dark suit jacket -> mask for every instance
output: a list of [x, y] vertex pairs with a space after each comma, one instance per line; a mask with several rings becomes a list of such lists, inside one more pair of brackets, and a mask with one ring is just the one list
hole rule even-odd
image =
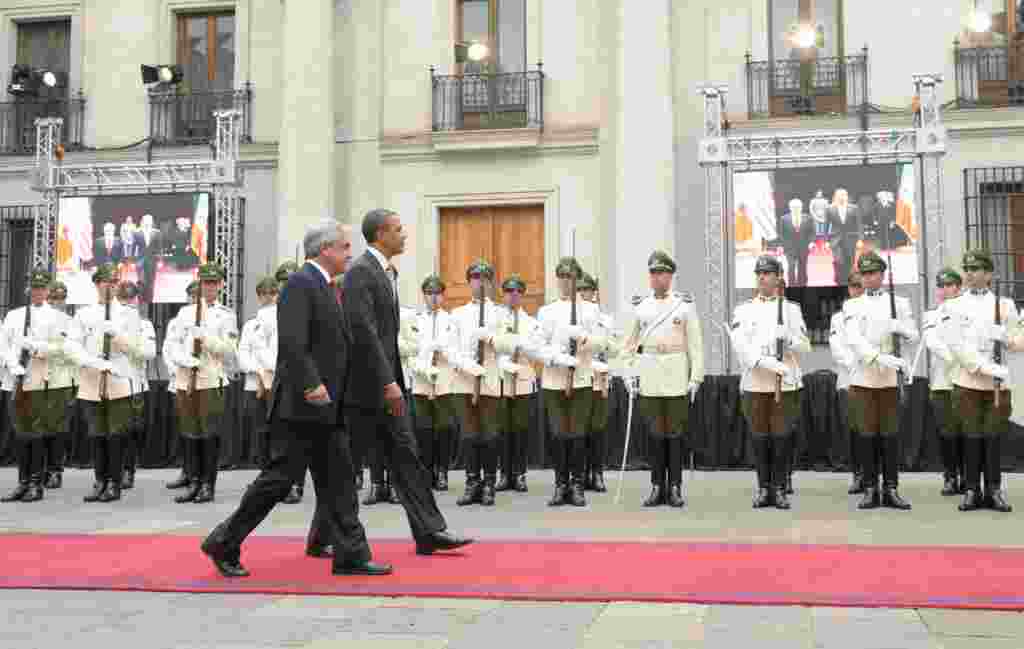
[[856, 205], [848, 205], [845, 223], [841, 221], [838, 208], [829, 206], [826, 211], [826, 217], [830, 227], [830, 244], [833, 248], [842, 247], [852, 248], [860, 237], [861, 223], [861, 212]]
[[815, 228], [813, 220], [809, 215], [801, 215], [801, 223], [798, 231], [793, 225], [791, 213], [787, 213], [782, 217], [779, 227], [779, 236], [787, 256], [806, 256], [808, 252], [808, 245], [815, 240]]
[[366, 410], [384, 410], [388, 407], [383, 396], [384, 386], [396, 382], [405, 391], [404, 376], [398, 351], [399, 308], [386, 272], [370, 253], [366, 252], [354, 262], [344, 277], [344, 313], [351, 336], [350, 372], [353, 380], [348, 383], [344, 404]]
[[[350, 343], [335, 294], [317, 268], [308, 262], [300, 270], [292, 274], [280, 295], [277, 310], [278, 342], [278, 357], [274, 381], [272, 402], [268, 414], [268, 420], [275, 412], [281, 420], [312, 422], [333, 425], [338, 425], [341, 400], [347, 378], [347, 359]], [[304, 399], [304, 392], [324, 384], [331, 396], [332, 402], [329, 406], [312, 406]]]
[[120, 244], [120, 239], [116, 237], [113, 240], [112, 252], [109, 255], [107, 252], [105, 239], [101, 237], [95, 240], [93, 254], [93, 264], [98, 266], [105, 263], [119, 263], [122, 257], [122, 247]]

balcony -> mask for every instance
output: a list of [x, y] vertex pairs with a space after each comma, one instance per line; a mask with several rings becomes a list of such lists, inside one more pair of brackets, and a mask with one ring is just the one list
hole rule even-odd
[[61, 141], [65, 148], [70, 150], [82, 147], [85, 98], [80, 91], [75, 97], [63, 99], [43, 99], [29, 98], [6, 102], [0, 102], [0, 154], [9, 155], [34, 154], [36, 145], [36, 132], [35, 119], [45, 117], [63, 117], [63, 126], [61, 130]]
[[868, 103], [867, 50], [865, 46], [858, 55], [769, 61], [753, 61], [749, 52], [746, 56], [746, 76], [749, 119], [786, 116], [802, 114], [843, 114], [860, 111]]
[[[508, 73], [451, 75], [437, 75], [431, 68], [433, 129], [434, 134], [457, 131], [487, 131], [492, 134], [501, 131], [506, 134], [515, 129], [531, 130], [537, 138], [543, 127], [543, 86], [544, 76], [542, 64], [538, 63], [536, 71]], [[445, 137], [435, 137], [435, 145]]]
[[154, 89], [149, 92], [150, 108], [150, 137], [155, 145], [187, 145], [208, 143], [216, 136], [216, 123], [214, 111], [236, 109], [241, 112], [241, 142], [251, 142], [251, 113], [250, 109], [252, 97], [251, 85], [247, 82], [243, 89], [216, 91], [187, 91], [179, 87], [168, 89]]
[[961, 48], [958, 39], [954, 43], [954, 55], [956, 79], [956, 108], [965, 108], [989, 106], [1024, 106], [1024, 43], [1018, 41], [1004, 45], [981, 47]]

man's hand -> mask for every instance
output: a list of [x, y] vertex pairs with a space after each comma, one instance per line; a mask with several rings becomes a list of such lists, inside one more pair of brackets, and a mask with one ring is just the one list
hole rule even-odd
[[384, 398], [388, 405], [388, 410], [392, 417], [399, 417], [403, 416], [405, 409], [405, 404], [401, 389], [396, 382], [392, 382], [384, 387]]
[[315, 388], [304, 392], [304, 397], [306, 401], [312, 405], [319, 406], [327, 405], [331, 403], [331, 398], [326, 388], [322, 383]]

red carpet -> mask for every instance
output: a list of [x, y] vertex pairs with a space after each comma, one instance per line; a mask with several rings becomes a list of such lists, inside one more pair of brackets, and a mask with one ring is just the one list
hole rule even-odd
[[379, 541], [372, 543], [376, 558], [394, 563], [396, 574], [381, 578], [331, 576], [329, 560], [305, 558], [302, 538], [254, 537], [244, 547], [243, 562], [254, 574], [249, 579], [223, 580], [198, 549], [200, 538], [168, 535], [0, 535], [0, 588], [28, 588], [332, 595], [450, 597], [590, 601], [625, 600], [663, 602], [888, 607], [922, 607], [1024, 610], [1024, 549], [789, 545], [737, 545], [712, 543], [574, 542], [485, 542], [470, 546], [461, 554], [417, 557], [410, 541]]

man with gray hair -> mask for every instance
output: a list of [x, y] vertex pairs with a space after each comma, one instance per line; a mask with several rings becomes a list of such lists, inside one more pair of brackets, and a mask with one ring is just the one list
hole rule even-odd
[[[280, 294], [277, 312], [278, 354], [268, 413], [271, 426], [272, 456], [255, 481], [248, 487], [236, 512], [212, 531], [201, 547], [224, 577], [245, 577], [250, 573], [240, 563], [240, 548], [245, 539], [288, 494], [293, 484], [302, 479], [308, 466], [312, 477], [318, 503], [307, 541], [307, 554], [330, 538], [334, 552], [319, 554], [333, 557], [333, 574], [376, 576], [390, 574], [392, 566], [371, 561], [371, 552], [359, 514], [348, 439], [341, 427], [340, 406], [349, 372], [348, 355], [353, 351], [334, 289], [330, 287], [331, 278], [345, 270], [352, 256], [350, 229], [331, 219], [322, 219], [307, 229], [303, 242], [307, 260], [301, 269], [291, 274]], [[360, 382], [364, 377], [353, 374]]]

